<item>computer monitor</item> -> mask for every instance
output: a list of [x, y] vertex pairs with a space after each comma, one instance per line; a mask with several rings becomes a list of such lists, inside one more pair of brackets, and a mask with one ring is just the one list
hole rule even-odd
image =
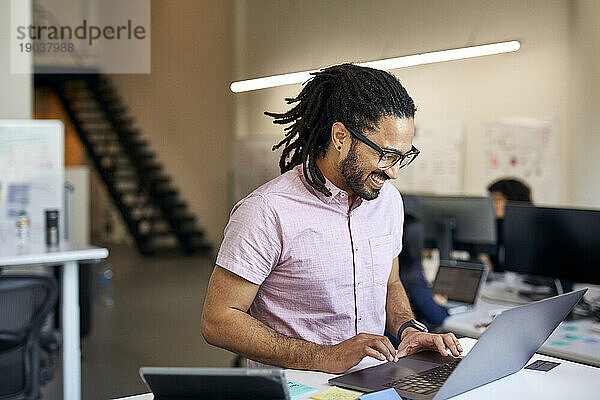
[[424, 228], [425, 241], [439, 248], [441, 259], [450, 259], [450, 252], [458, 244], [492, 245], [496, 243], [496, 222], [493, 209], [493, 201], [491, 197], [464, 197], [442, 196], [427, 196], [403, 195], [406, 214], [413, 214], [421, 220]]
[[505, 209], [504, 226], [505, 270], [526, 274], [563, 279], [575, 282], [582, 282], [600, 285], [600, 210], [591, 210], [537, 207], [529, 205], [507, 204]]

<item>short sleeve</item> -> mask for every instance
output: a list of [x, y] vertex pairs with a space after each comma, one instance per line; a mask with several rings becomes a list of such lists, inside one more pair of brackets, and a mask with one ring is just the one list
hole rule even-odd
[[217, 257], [216, 264], [255, 284], [260, 285], [268, 276], [279, 261], [282, 247], [281, 240], [281, 228], [275, 213], [262, 195], [250, 195], [235, 205], [231, 213], [229, 221], [225, 229], [224, 238]]
[[394, 248], [394, 258], [398, 257], [398, 256], [402, 250], [403, 224], [404, 220], [404, 210], [403, 201], [401, 196], [398, 190], [394, 190], [393, 203], [393, 207], [394, 211], [392, 215], [394, 219], [392, 229]]

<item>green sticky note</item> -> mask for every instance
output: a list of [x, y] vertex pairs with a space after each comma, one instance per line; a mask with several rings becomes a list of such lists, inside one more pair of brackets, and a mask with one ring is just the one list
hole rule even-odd
[[568, 334], [563, 337], [564, 338], [572, 340], [577, 340], [582, 338], [583, 337], [578, 335], [572, 334]]
[[287, 382], [288, 384], [288, 388], [292, 399], [299, 397], [303, 395], [317, 390], [316, 388], [308, 386], [303, 384], [288, 380]]
[[554, 341], [549, 343], [551, 344], [549, 345], [554, 345], [564, 347], [564, 346], [568, 346], [569, 344], [568, 342], [560, 341]]
[[566, 326], [562, 326], [561, 329], [567, 331], [574, 331], [578, 330], [577, 326], [573, 325], [564, 325]]

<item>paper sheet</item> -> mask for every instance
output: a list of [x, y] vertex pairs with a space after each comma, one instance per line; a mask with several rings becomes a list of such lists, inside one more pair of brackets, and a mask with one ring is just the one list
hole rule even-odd
[[332, 387], [322, 392], [314, 395], [309, 398], [319, 400], [352, 400], [356, 399], [363, 394], [360, 392], [344, 389], [337, 387]]

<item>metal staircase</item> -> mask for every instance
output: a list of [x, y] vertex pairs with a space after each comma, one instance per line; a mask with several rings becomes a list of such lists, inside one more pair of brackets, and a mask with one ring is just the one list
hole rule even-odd
[[157, 162], [155, 153], [150, 150], [148, 142], [143, 139], [139, 130], [135, 129], [133, 121], [128, 115], [128, 110], [108, 80], [100, 74], [76, 74], [68, 75], [35, 74], [35, 87], [50, 87], [59, 98], [68, 116], [78, 133], [89, 157], [105, 185], [110, 196], [141, 253], [148, 255], [179, 249], [188, 254], [210, 250], [211, 246], [205, 241], [204, 232], [197, 227], [196, 219], [188, 210], [187, 204], [181, 200], [177, 189], [172, 186], [170, 177], [166, 174], [162, 165]]

